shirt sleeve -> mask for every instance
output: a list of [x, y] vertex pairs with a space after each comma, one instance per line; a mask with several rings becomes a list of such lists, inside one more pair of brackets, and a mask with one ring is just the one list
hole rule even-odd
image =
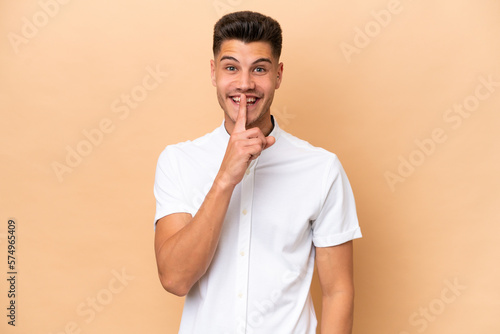
[[316, 247], [325, 247], [338, 245], [357, 238], [361, 238], [362, 236], [357, 217], [355, 202], [352, 190], [346, 174], [338, 158], [335, 155], [329, 166], [324, 183], [325, 187], [323, 193], [321, 210], [312, 224], [313, 234], [313, 242]]
[[179, 171], [177, 158], [173, 149], [168, 146], [160, 155], [156, 169], [154, 187], [154, 193], [156, 200], [156, 212], [154, 221], [154, 225], [156, 228], [156, 222], [161, 218], [170, 214], [175, 213], [184, 212], [192, 214], [192, 209], [189, 204], [183, 191], [181, 175]]

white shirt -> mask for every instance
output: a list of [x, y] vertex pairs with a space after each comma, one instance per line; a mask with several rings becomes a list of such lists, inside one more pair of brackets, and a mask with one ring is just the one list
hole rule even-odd
[[[218, 247], [208, 270], [192, 288], [186, 297], [179, 334], [250, 334], [254, 333], [275, 334], [316, 334], [317, 320], [309, 291], [314, 268], [315, 247], [324, 247], [338, 245], [361, 236], [357, 218], [354, 199], [348, 179], [336, 155], [320, 148], [315, 147], [281, 130], [276, 122], [270, 135], [276, 137], [276, 143], [264, 151], [248, 168], [243, 179], [234, 190], [224, 222]], [[155, 221], [171, 213], [186, 212], [195, 215], [211, 187], [224, 155], [230, 137], [223, 124], [212, 132], [195, 140], [168, 146], [160, 155], [156, 172], [154, 191], [157, 202]]]

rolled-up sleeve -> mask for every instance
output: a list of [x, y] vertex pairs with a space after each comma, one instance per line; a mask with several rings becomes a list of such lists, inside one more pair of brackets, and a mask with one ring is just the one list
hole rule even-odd
[[156, 199], [156, 210], [154, 222], [155, 226], [157, 221], [161, 218], [170, 214], [182, 212], [192, 213], [192, 209], [187, 200], [182, 186], [182, 177], [179, 171], [177, 158], [173, 149], [168, 146], [160, 155], [156, 169], [154, 187], [154, 195]]
[[322, 203], [320, 212], [312, 224], [313, 234], [313, 242], [316, 247], [325, 247], [338, 245], [354, 239], [362, 237], [357, 216], [355, 202], [352, 190], [346, 174], [338, 158], [334, 156], [331, 161], [327, 170], [324, 182], [324, 189], [322, 199]]

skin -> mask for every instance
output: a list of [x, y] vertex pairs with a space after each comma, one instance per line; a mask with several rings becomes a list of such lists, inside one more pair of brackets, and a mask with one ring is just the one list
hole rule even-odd
[[328, 334], [352, 334], [354, 303], [353, 260], [353, 242], [349, 241], [340, 245], [329, 247], [316, 247], [316, 262], [320, 284], [322, 291], [322, 306], [321, 333]]
[[280, 87], [283, 73], [283, 64], [278, 62], [276, 58], [272, 56], [272, 50], [270, 44], [265, 42], [257, 42], [247, 43], [237, 40], [229, 40], [222, 43], [220, 51], [210, 63], [212, 84], [217, 88], [217, 96], [219, 104], [224, 111], [226, 131], [232, 133], [240, 106], [230, 97], [237, 97], [243, 94], [248, 98], [257, 98], [256, 104], [247, 106], [247, 115], [246, 128], [258, 127], [267, 136], [273, 128], [270, 117], [270, 107], [274, 97], [274, 91]]
[[[266, 149], [275, 143], [275, 138], [269, 135], [272, 129], [270, 110], [275, 90], [280, 87], [283, 73], [283, 65], [273, 56], [270, 44], [266, 42], [255, 42], [247, 43], [237, 40], [227, 40], [222, 43], [220, 52], [210, 61], [212, 84], [216, 87], [218, 102], [224, 111], [225, 127], [230, 137], [222, 163], [213, 184], [200, 208], [194, 217], [187, 213], [177, 213], [166, 216], [158, 220], [155, 235], [155, 250], [160, 281], [166, 290], [178, 296], [185, 296], [194, 284], [200, 279], [209, 267], [216, 250], [224, 220], [234, 188], [242, 179], [251, 161], [255, 159]], [[351, 334], [354, 293], [352, 271], [352, 241], [341, 245], [330, 247], [316, 248], [316, 260], [323, 296], [322, 333]], [[247, 105], [246, 98], [256, 98], [256, 104]], [[239, 97], [241, 102], [235, 103], [233, 97]]]

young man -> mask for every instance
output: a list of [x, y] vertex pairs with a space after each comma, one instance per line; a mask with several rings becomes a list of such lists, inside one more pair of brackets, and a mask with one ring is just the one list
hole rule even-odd
[[315, 334], [317, 322], [309, 290], [316, 260], [322, 291], [322, 334], [351, 334], [354, 293], [352, 271], [352, 239], [361, 237], [351, 187], [339, 161], [334, 154], [313, 146], [281, 130], [270, 112], [275, 90], [279, 88], [283, 74], [283, 64], [279, 62], [282, 42], [281, 27], [272, 18], [253, 12], [236, 12], [223, 17], [215, 24], [213, 50], [215, 59], [211, 61], [212, 84], [216, 87], [218, 101], [224, 112], [224, 123], [214, 131], [193, 141], [167, 146], [160, 156], [157, 167], [154, 192], [157, 199], [155, 249], [160, 280], [166, 290], [181, 297], [187, 294], [179, 333], [226, 334], [246, 333], [283, 334]]

